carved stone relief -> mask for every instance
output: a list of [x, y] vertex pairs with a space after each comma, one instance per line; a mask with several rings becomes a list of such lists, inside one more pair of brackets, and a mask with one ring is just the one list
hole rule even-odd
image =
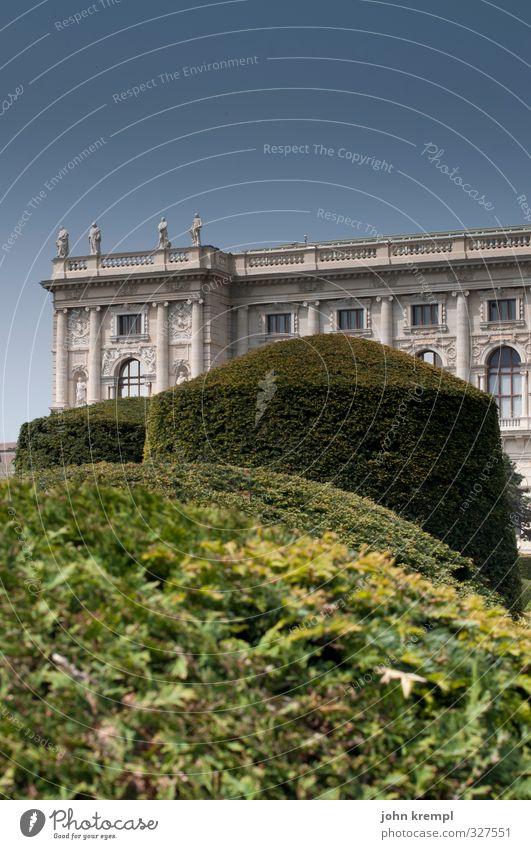
[[179, 301], [174, 303], [170, 304], [168, 314], [168, 334], [170, 344], [174, 344], [184, 340], [188, 340], [191, 338], [192, 324], [192, 305], [185, 301]]
[[85, 310], [77, 309], [73, 309], [68, 312], [67, 329], [67, 345], [69, 349], [83, 348], [88, 346], [89, 336], [89, 315]]

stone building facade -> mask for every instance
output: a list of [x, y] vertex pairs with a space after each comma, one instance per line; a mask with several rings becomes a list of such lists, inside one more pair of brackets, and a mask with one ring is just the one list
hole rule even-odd
[[231, 254], [210, 246], [171, 248], [168, 244], [154, 251], [55, 258], [52, 278], [41, 283], [53, 296], [53, 411], [119, 396], [155, 394], [256, 347], [285, 337], [340, 332], [362, 336], [424, 358], [497, 397], [504, 445], [531, 488], [529, 373], [531, 362], [531, 303], [528, 295], [531, 282], [531, 229], [496, 230], [423, 234], [347, 242], [286, 245]]

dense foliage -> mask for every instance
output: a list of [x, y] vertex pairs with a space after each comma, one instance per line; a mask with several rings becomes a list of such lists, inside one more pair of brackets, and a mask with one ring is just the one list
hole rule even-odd
[[246, 518], [208, 508], [186, 508], [152, 492], [83, 485], [67, 493], [64, 486], [36, 496], [30, 485], [14, 481], [0, 487], [0, 510], [4, 531], [0, 541], [0, 640], [2, 645], [0, 739], [7, 765], [0, 780], [0, 791], [10, 798], [359, 798], [402, 799], [508, 798], [529, 796], [524, 737], [529, 718], [529, 681], [523, 673], [530, 646], [523, 629], [476, 596], [462, 597], [452, 587], [434, 586], [419, 574], [406, 573], [378, 553], [354, 557], [330, 536], [321, 541], [306, 537], [293, 542], [287, 530], [253, 530]]
[[516, 532], [520, 538], [527, 541], [531, 541], [531, 500], [527, 492], [523, 490], [522, 485], [525, 477], [519, 473], [515, 464], [509, 455], [504, 452], [503, 458], [507, 480], [507, 496], [509, 507], [511, 520]]
[[281, 524], [294, 531], [318, 536], [332, 530], [340, 540], [356, 551], [365, 546], [372, 550], [389, 552], [397, 564], [421, 573], [435, 583], [456, 585], [459, 580], [466, 589], [487, 593], [473, 561], [458, 554], [413, 524], [370, 500], [325, 484], [294, 476], [283, 475], [263, 469], [241, 469], [214, 464], [170, 463], [118, 464], [101, 463], [90, 466], [74, 466], [40, 471], [33, 478], [38, 488], [45, 491], [62, 483], [72, 490], [86, 480], [92, 480], [96, 486], [109, 485], [128, 489], [139, 485], [183, 502], [192, 502], [238, 510], [263, 524]]
[[506, 479], [496, 407], [492, 398], [445, 372], [407, 355], [363, 339], [331, 334], [279, 342], [252, 352], [188, 383], [153, 397], [148, 418], [148, 456], [183, 461], [225, 462], [242, 466], [268, 466], [271, 470], [295, 473], [365, 495], [410, 519], [458, 551], [473, 558], [492, 587], [502, 593], [509, 604], [516, 604], [521, 594], [515, 540], [505, 492]]
[[145, 424], [147, 412], [147, 399], [141, 398], [113, 400], [67, 410], [24, 423], [21, 428], [15, 462], [16, 472], [24, 472], [39, 468], [104, 461], [138, 462], [142, 458], [145, 436]]

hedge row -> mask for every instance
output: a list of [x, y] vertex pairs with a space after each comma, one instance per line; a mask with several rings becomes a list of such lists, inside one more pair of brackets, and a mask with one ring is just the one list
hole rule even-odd
[[0, 639], [4, 660], [0, 670], [3, 705], [0, 715], [0, 741], [6, 765], [0, 780], [0, 790], [7, 798], [306, 799], [457, 799], [525, 798], [530, 788], [526, 782], [529, 679], [523, 676], [530, 649], [527, 633], [499, 610], [486, 608], [478, 596], [468, 597], [392, 566], [384, 556], [373, 553], [356, 559], [334, 539], [292, 541], [286, 530], [253, 530], [237, 515], [205, 508], [189, 509], [140, 488], [128, 491], [84, 485], [67, 494], [63, 486], [36, 499], [33, 487], [16, 482], [0, 487], [0, 519], [5, 530], [0, 539]]
[[145, 397], [113, 400], [73, 409], [32, 420], [22, 425], [19, 437], [15, 463], [17, 473], [40, 468], [104, 461], [139, 462], [142, 457], [145, 439], [145, 428], [148, 405]]
[[365, 495], [412, 520], [457, 551], [473, 558], [491, 587], [500, 591], [511, 605], [520, 597], [515, 539], [505, 492], [506, 483], [496, 406], [490, 396], [457, 379], [410, 356], [366, 340], [331, 334], [281, 342], [256, 350], [171, 391], [153, 397], [148, 418], [147, 453], [151, 458], [185, 461], [224, 462], [241, 466], [266, 466], [273, 471], [295, 473]]
[[443, 543], [391, 511], [355, 494], [339, 490], [331, 485], [312, 481], [300, 477], [273, 473], [263, 469], [242, 469], [211, 464], [170, 463], [118, 464], [101, 463], [90, 466], [74, 466], [63, 469], [42, 470], [34, 476], [34, 482], [42, 492], [65, 482], [69, 489], [74, 489], [86, 479], [98, 486], [116, 486], [125, 490], [138, 485], [182, 502], [192, 502], [238, 510], [265, 525], [281, 524], [297, 532], [318, 536], [332, 530], [341, 541], [356, 551], [364, 547], [374, 550], [389, 552], [397, 564], [421, 573], [433, 582], [457, 586], [459, 582], [464, 589], [494, 596], [484, 585], [473, 561], [454, 552]]

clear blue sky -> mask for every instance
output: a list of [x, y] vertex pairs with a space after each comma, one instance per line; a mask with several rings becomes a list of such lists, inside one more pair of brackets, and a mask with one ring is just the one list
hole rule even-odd
[[[103, 251], [152, 248], [157, 220], [165, 212], [173, 244], [189, 244], [186, 232], [197, 207], [204, 220], [203, 241], [228, 249], [291, 241], [360, 237], [373, 233], [394, 233], [526, 224], [517, 196], [531, 194], [528, 140], [531, 136], [529, 43], [531, 39], [531, 11], [526, 0], [506, 0], [502, 6], [483, 0], [410, 0], [411, 5], [359, 0], [237, 0], [217, 3], [123, 0], [23, 0], [1, 6], [0, 179], [3, 406], [0, 441], [16, 439], [21, 421], [47, 413], [51, 391], [51, 303], [38, 281], [49, 276], [58, 226], [63, 222], [71, 234], [71, 253], [86, 253], [87, 228], [96, 219], [103, 230]], [[75, 169], [67, 170], [72, 157], [100, 138], [100, 148]], [[338, 225], [318, 210], [356, 219], [357, 227]], [[215, 64], [232, 59], [244, 60], [235, 68], [216, 69]], [[299, 147], [289, 155], [273, 152], [275, 145]], [[12, 245], [7, 242], [22, 217], [25, 221]], [[63, 178], [54, 186], [50, 180], [63, 169]], [[460, 176], [475, 198], [456, 183]], [[442, 173], [443, 164], [455, 177]]]

